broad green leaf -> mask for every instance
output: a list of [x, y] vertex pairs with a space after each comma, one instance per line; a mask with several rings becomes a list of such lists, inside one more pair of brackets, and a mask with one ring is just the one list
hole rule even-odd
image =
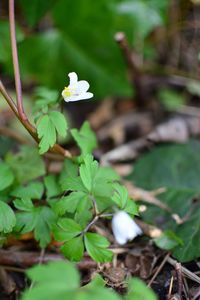
[[200, 187], [198, 178], [200, 171], [200, 156], [199, 158], [200, 145], [199, 141], [193, 140], [184, 145], [170, 145], [158, 146], [147, 154], [146, 154], [137, 161], [134, 167], [134, 173], [128, 177], [134, 182], [134, 184], [148, 190], [156, 189], [162, 187], [166, 187], [167, 191], [158, 197], [171, 208], [173, 212], [184, 218], [190, 210], [189, 218], [184, 224], [178, 225], [173, 221], [170, 214], [163, 210], [156, 207], [149, 207], [143, 215], [146, 221], [155, 223], [164, 230], [171, 230], [183, 241], [183, 245], [180, 245], [174, 248], [173, 255], [182, 262], [193, 260], [199, 256], [200, 240], [199, 210], [200, 208], [199, 203], [193, 204], [192, 201], [193, 197], [200, 194]]
[[55, 239], [62, 242], [68, 241], [80, 234], [82, 230], [81, 226], [76, 222], [72, 219], [66, 218], [62, 218], [57, 222], [57, 226], [54, 226], [53, 231]]
[[144, 282], [137, 278], [131, 278], [133, 279], [129, 280], [128, 288], [128, 292], [126, 296], [125, 295], [125, 300], [157, 300], [157, 298], [153, 291], [148, 287], [146, 285]]
[[11, 232], [16, 223], [16, 219], [15, 215], [13, 211], [8, 204], [7, 204], [2, 201], [0, 201], [0, 232], [7, 233]]
[[84, 237], [85, 246], [88, 253], [95, 261], [100, 262], [107, 262], [112, 260], [112, 256], [113, 256], [112, 252], [110, 250], [106, 249], [109, 245], [110, 244], [106, 238], [98, 234], [94, 233], [86, 233]]
[[82, 155], [85, 156], [86, 154], [90, 154], [97, 146], [97, 142], [95, 133], [92, 130], [90, 126], [89, 122], [85, 121], [79, 131], [76, 129], [72, 129], [71, 132], [72, 135], [78, 145], [81, 150]]
[[96, 286], [92, 287], [88, 287], [83, 287], [81, 291], [80, 291], [78, 296], [78, 300], [93, 300], [91, 299], [100, 300], [104, 299], [109, 300], [122, 300], [122, 299], [119, 294], [117, 294], [114, 290], [106, 288]]
[[28, 24], [28, 25], [32, 27], [36, 25], [37, 23], [43, 16], [53, 5], [55, 2], [55, 0], [41, 0], [43, 1], [37, 0], [31, 0], [28, 6], [26, 0], [20, 0], [20, 5], [24, 14], [24, 17]]
[[160, 101], [164, 106], [167, 109], [172, 111], [178, 109], [180, 106], [185, 104], [186, 100], [183, 94], [181, 94], [173, 90], [167, 89], [161, 89], [159, 92], [159, 97], [158, 97]]
[[11, 193], [11, 195], [16, 197], [23, 198], [37, 199], [41, 199], [42, 196], [44, 191], [44, 187], [42, 183], [40, 182], [32, 182], [26, 186], [20, 186], [14, 189]]
[[80, 172], [80, 176], [82, 181], [84, 185], [87, 189], [89, 191], [91, 191], [92, 190], [93, 182], [98, 170], [98, 162], [94, 160], [93, 159], [92, 155], [88, 154], [84, 159], [84, 163], [82, 164], [81, 165], [79, 170]]
[[5, 189], [11, 185], [13, 183], [14, 179], [14, 175], [12, 171], [12, 170], [9, 165], [4, 162], [0, 162], [0, 191], [4, 190]]
[[58, 135], [63, 136], [61, 137], [65, 137], [67, 133], [68, 126], [65, 118], [63, 114], [57, 111], [51, 111], [49, 114], [49, 116], [56, 129]]
[[72, 239], [67, 242], [62, 246], [61, 245], [61, 250], [64, 255], [69, 259], [72, 261], [80, 261], [82, 258], [84, 253], [84, 249], [83, 238], [80, 236], [79, 236]]
[[78, 165], [73, 162], [72, 160], [66, 159], [65, 158], [62, 170], [59, 177], [59, 182], [61, 186], [65, 182], [66, 178], [71, 177], [77, 177], [78, 175]]
[[44, 162], [41, 157], [38, 153], [38, 150], [32, 146], [22, 146], [20, 152], [14, 155], [10, 153], [6, 156], [6, 161], [10, 166], [17, 179], [20, 183], [26, 183], [32, 180], [44, 175], [45, 173], [45, 166]]
[[61, 188], [58, 182], [58, 177], [54, 175], [49, 175], [45, 177], [44, 178], [44, 183], [46, 190], [47, 197], [50, 198], [57, 196], [61, 194]]
[[53, 146], [56, 142], [56, 131], [55, 127], [50, 118], [48, 115], [43, 115], [38, 122], [37, 127], [37, 128], [38, 137], [41, 139], [39, 145], [40, 149], [38, 153], [43, 154], [48, 151], [49, 148]]

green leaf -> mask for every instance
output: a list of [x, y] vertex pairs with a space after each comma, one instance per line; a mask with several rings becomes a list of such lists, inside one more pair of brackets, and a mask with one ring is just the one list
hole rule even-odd
[[20, 152], [14, 155], [10, 153], [6, 156], [6, 161], [10, 166], [17, 179], [20, 183], [26, 183], [32, 180], [44, 175], [45, 173], [45, 166], [44, 162], [38, 153], [38, 150], [32, 146], [22, 146]]
[[2, 201], [0, 201], [0, 232], [7, 233], [11, 232], [16, 223], [16, 219], [15, 215], [13, 211], [8, 204], [7, 204]]
[[199, 256], [200, 240], [200, 225], [199, 221], [200, 205], [199, 203], [193, 204], [192, 200], [195, 195], [200, 195], [200, 189], [198, 177], [200, 172], [200, 156], [199, 158], [200, 145], [199, 141], [193, 140], [184, 145], [170, 145], [158, 146], [138, 160], [135, 165], [133, 174], [128, 177], [133, 180], [135, 185], [148, 190], [156, 189], [162, 187], [166, 187], [167, 191], [159, 196], [159, 199], [165, 203], [171, 208], [173, 212], [182, 217], [186, 216], [190, 210], [191, 211], [189, 218], [184, 224], [178, 225], [173, 221], [170, 214], [157, 207], [149, 207], [142, 217], [148, 222], [153, 222], [164, 230], [171, 230], [183, 241], [183, 245], [176, 246], [173, 250], [173, 254], [179, 261], [184, 262], [192, 260]]
[[86, 233], [84, 237], [85, 246], [88, 253], [95, 261], [100, 262], [107, 262], [112, 260], [112, 256], [113, 256], [112, 252], [110, 250], [106, 249], [109, 245], [109, 244], [108, 240], [104, 237], [98, 234], [94, 233]]
[[80, 147], [82, 155], [85, 156], [86, 154], [90, 154], [97, 146], [97, 143], [96, 136], [92, 130], [89, 124], [89, 122], [85, 121], [79, 131], [76, 129], [72, 129], [71, 132], [72, 135], [79, 147]]
[[37, 125], [37, 130], [38, 136], [41, 140], [39, 144], [40, 149], [38, 153], [43, 154], [48, 151], [49, 148], [53, 146], [56, 142], [56, 131], [55, 127], [50, 118], [48, 115], [45, 115], [41, 117]]
[[172, 231], [168, 230], [164, 232], [163, 233], [160, 237], [154, 239], [155, 244], [159, 247], [166, 250], [170, 250], [174, 248], [178, 245], [183, 245], [183, 244], [182, 240]]
[[11, 195], [16, 197], [23, 198], [37, 199], [41, 199], [42, 196], [44, 191], [44, 187], [42, 183], [40, 182], [31, 182], [31, 183], [24, 187], [25, 186], [20, 186], [14, 189], [11, 193]]
[[58, 177], [54, 175], [49, 175], [45, 177], [44, 178], [44, 183], [46, 190], [47, 197], [50, 198], [60, 195], [62, 191], [61, 192], [61, 188], [58, 182]]
[[[50, 208], [45, 206], [39, 207], [26, 208], [21, 205], [22, 210], [24, 210], [24, 212], [17, 213], [16, 218], [17, 216], [17, 221], [15, 229], [16, 231], [20, 231], [21, 233], [25, 233], [29, 232], [34, 231], [34, 235], [36, 240], [39, 241], [39, 244], [41, 248], [45, 248], [47, 245], [51, 240], [51, 228], [55, 223], [55, 216], [53, 212]], [[19, 203], [20, 202], [14, 202], [16, 203], [14, 204], [20, 208]]]
[[62, 218], [57, 222], [57, 226], [54, 226], [53, 230], [54, 236], [57, 241], [65, 242], [70, 240], [81, 233], [82, 229], [80, 225], [72, 219], [66, 218]]
[[132, 278], [134, 279], [129, 280], [128, 288], [128, 292], [126, 296], [125, 297], [126, 300], [157, 300], [157, 298], [153, 291], [148, 287], [146, 286], [144, 282], [137, 278]]
[[[62, 170], [59, 177], [59, 182], [61, 186], [63, 185], [66, 179], [66, 178], [70, 177], [74, 178], [72, 177], [77, 177], [78, 175], [78, 165], [73, 162], [72, 160], [66, 159], [65, 158]], [[65, 190], [65, 189], [66, 188], [62, 189]]]
[[159, 99], [166, 109], [171, 110], [175, 110], [179, 108], [180, 106], [185, 104], [186, 100], [184, 97], [184, 95], [177, 92], [173, 90], [167, 89], [161, 89], [159, 92]]
[[84, 249], [83, 238], [80, 236], [79, 236], [72, 239], [67, 242], [62, 246], [61, 245], [61, 250], [64, 255], [72, 261], [80, 261], [82, 258], [84, 253]]
[[66, 212], [73, 213], [75, 212], [81, 200], [82, 201], [87, 201], [88, 196], [83, 192], [75, 191], [76, 192], [72, 192], [67, 196], [62, 197], [54, 206], [54, 211], [59, 215], [64, 215]]
[[14, 204], [16, 208], [20, 210], [29, 212], [33, 210], [34, 208], [34, 206], [31, 200], [32, 199], [30, 199], [26, 197], [25, 198], [19, 199], [14, 200]]
[[47, 299], [51, 300], [60, 299], [66, 300], [75, 298], [75, 290], [79, 287], [80, 283], [80, 278], [79, 274], [74, 265], [68, 262], [60, 261], [55, 262], [51, 262], [46, 265], [38, 265], [27, 271], [27, 275], [32, 281], [37, 283], [32, 289], [28, 289], [22, 296], [22, 300], [42, 300]]
[[12, 171], [9, 165], [4, 162], [0, 162], [0, 191], [4, 190], [5, 189], [11, 185], [12, 184], [14, 180], [14, 176]]
[[67, 127], [67, 123], [64, 116], [59, 112], [55, 111], [52, 111], [47, 114], [41, 117], [37, 123], [37, 129], [38, 137], [41, 139], [39, 145], [40, 148], [39, 153], [42, 154], [48, 151], [48, 149], [52, 147], [56, 142], [56, 138], [57, 134], [61, 136], [66, 136]]
[[20, 4], [26, 20], [28, 24], [28, 25], [32, 27], [36, 25], [37, 23], [43, 16], [53, 5], [55, 2], [55, 0], [42, 0], [44, 1], [36, 0], [31, 0], [31, 1], [28, 6], [26, 0], [20, 0]]
[[58, 135], [59, 135], [63, 137], [65, 137], [67, 132], [68, 126], [65, 118], [63, 114], [57, 111], [51, 111], [49, 114], [49, 116], [51, 120], [54, 125]]
[[111, 199], [112, 199], [113, 202], [117, 204], [119, 208], [123, 210], [126, 206], [128, 201], [128, 192], [125, 186], [120, 185], [119, 183], [114, 183], [116, 184], [113, 184], [114, 193]]
[[80, 176], [82, 181], [84, 185], [87, 189], [89, 191], [91, 191], [92, 190], [93, 182], [98, 170], [98, 162], [94, 160], [93, 159], [92, 155], [88, 154], [89, 155], [86, 155], [84, 159], [84, 163], [82, 164], [81, 165], [79, 171], [80, 169]]

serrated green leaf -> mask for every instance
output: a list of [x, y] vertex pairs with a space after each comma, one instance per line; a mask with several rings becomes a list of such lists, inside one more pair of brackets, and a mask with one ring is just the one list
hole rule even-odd
[[92, 153], [92, 152], [97, 146], [97, 142], [96, 137], [89, 124], [89, 122], [85, 121], [79, 131], [77, 129], [73, 129], [72, 128], [71, 133], [73, 137], [77, 143], [81, 150], [82, 155], [84, 156], [84, 155]]
[[53, 230], [54, 236], [57, 241], [65, 242], [70, 240], [75, 237], [79, 234], [81, 233], [82, 229], [80, 225], [72, 219], [67, 218], [63, 218], [59, 220], [58, 219], [57, 226], [54, 226]]
[[114, 193], [111, 199], [112, 199], [113, 202], [116, 203], [119, 208], [123, 210], [126, 206], [128, 201], [128, 192], [125, 186], [123, 186], [118, 183], [114, 183], [113, 185]]
[[41, 139], [39, 145], [40, 149], [38, 153], [43, 154], [48, 151], [49, 148], [53, 146], [56, 142], [56, 131], [55, 127], [50, 118], [48, 115], [43, 115], [38, 122], [37, 127], [37, 128], [38, 137]]
[[84, 159], [84, 163], [82, 164], [81, 165], [79, 170], [80, 172], [80, 176], [82, 181], [84, 185], [87, 189], [89, 191], [91, 191], [93, 186], [93, 182], [98, 170], [98, 162], [94, 160], [93, 159], [92, 155], [88, 154]]
[[13, 211], [8, 204], [7, 204], [2, 201], [0, 201], [0, 232], [7, 233], [11, 232], [16, 223], [16, 219], [15, 215]]
[[67, 133], [68, 126], [65, 118], [63, 114], [57, 111], [51, 111], [49, 114], [49, 116], [51, 120], [55, 127], [58, 134], [59, 135], [63, 137], [65, 137]]
[[32, 182], [25, 186], [20, 186], [14, 189], [11, 193], [11, 195], [16, 197], [23, 198], [37, 199], [41, 199], [42, 196], [44, 191], [44, 187], [42, 183], [40, 182]]
[[23, 212], [17, 213], [16, 218], [17, 216], [17, 222], [15, 228], [16, 231], [20, 231], [21, 233], [25, 233], [29, 232], [34, 231], [34, 235], [36, 240], [38, 241], [41, 248], [45, 248], [50, 241], [51, 239], [51, 228], [55, 223], [55, 216], [52, 210], [48, 207], [43, 206], [41, 207], [33, 207], [31, 210]]
[[5, 189], [11, 185], [13, 183], [14, 179], [14, 175], [12, 171], [12, 170], [9, 165], [4, 162], [0, 162], [0, 191], [4, 190]]
[[49, 175], [45, 177], [44, 178], [44, 183], [46, 190], [47, 197], [50, 198], [60, 195], [62, 191], [60, 186], [58, 182], [58, 177], [54, 175]]
[[82, 259], [84, 252], [84, 250], [83, 237], [79, 236], [72, 239], [67, 242], [62, 246], [61, 245], [61, 250], [64, 255], [72, 261], [80, 261]]
[[112, 256], [113, 256], [112, 252], [110, 250], [106, 249], [109, 245], [110, 244], [108, 240], [104, 237], [98, 234], [94, 233], [86, 233], [84, 236], [84, 240], [86, 249], [88, 253], [95, 261], [100, 262], [107, 262], [112, 260]]
[[67, 196], [62, 197], [54, 206], [54, 211], [59, 215], [64, 215], [66, 212], [73, 213], [76, 211], [78, 204], [79, 206], [80, 201], [87, 201], [87, 197], [88, 197], [85, 193], [80, 191], [75, 191], [77, 192], [72, 192]]

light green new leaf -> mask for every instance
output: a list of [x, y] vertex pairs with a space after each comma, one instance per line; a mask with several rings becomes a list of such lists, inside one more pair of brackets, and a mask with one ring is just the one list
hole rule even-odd
[[80, 173], [81, 179], [84, 185], [87, 189], [89, 191], [91, 191], [92, 190], [93, 182], [98, 170], [98, 162], [94, 160], [93, 159], [92, 155], [89, 154], [84, 157], [84, 162], [85, 163], [81, 164], [79, 171], [80, 169]]
[[5, 189], [12, 184], [14, 180], [14, 176], [12, 171], [9, 165], [4, 162], [0, 162], [0, 191], [1, 191]]
[[97, 141], [95, 133], [92, 130], [90, 126], [89, 122], [85, 121], [79, 131], [76, 129], [72, 129], [71, 132], [72, 135], [78, 145], [81, 150], [82, 155], [85, 156], [86, 154], [90, 154], [97, 146]]
[[7, 204], [2, 201], [0, 201], [0, 232], [7, 233], [11, 232], [16, 223], [16, 219], [15, 215], [13, 211], [8, 204]]
[[82, 239], [81, 235], [70, 240], [64, 244], [61, 248], [62, 253], [69, 259], [72, 261], [80, 261], [82, 258], [84, 253], [84, 249], [83, 238]]
[[109, 245], [110, 244], [108, 240], [104, 237], [98, 234], [94, 233], [86, 233], [84, 237], [85, 246], [88, 253], [95, 261], [100, 262], [107, 262], [112, 260], [112, 256], [113, 256], [112, 252], [110, 250], [106, 249]]

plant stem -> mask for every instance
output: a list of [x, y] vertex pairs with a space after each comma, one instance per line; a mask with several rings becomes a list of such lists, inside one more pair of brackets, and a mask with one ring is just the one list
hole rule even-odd
[[20, 75], [19, 65], [17, 48], [16, 41], [15, 19], [14, 4], [14, 0], [9, 0], [9, 14], [10, 34], [11, 42], [12, 54], [14, 71], [15, 83], [16, 91], [17, 107], [19, 115], [21, 119], [22, 120], [26, 120], [28, 119], [24, 111], [23, 105], [22, 94], [21, 82]]

